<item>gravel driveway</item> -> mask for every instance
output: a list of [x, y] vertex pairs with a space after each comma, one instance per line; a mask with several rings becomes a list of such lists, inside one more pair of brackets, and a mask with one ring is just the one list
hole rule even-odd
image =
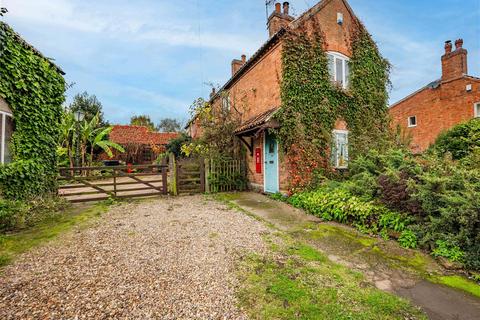
[[234, 267], [239, 256], [248, 252], [262, 252], [266, 249], [261, 235], [270, 232], [262, 223], [214, 201], [208, 201], [202, 196], [159, 199], [140, 203], [126, 204], [114, 207], [93, 227], [74, 231], [48, 244], [21, 256], [15, 263], [6, 268], [0, 278], [0, 319], [233, 319], [244, 319], [244, 315], [237, 307], [234, 291], [237, 284]]

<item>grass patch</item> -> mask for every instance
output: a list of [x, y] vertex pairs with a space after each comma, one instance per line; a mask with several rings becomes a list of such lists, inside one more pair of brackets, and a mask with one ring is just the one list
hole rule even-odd
[[283, 244], [270, 256], [264, 258], [257, 255], [248, 256], [243, 262], [240, 269], [240, 277], [242, 281], [242, 285], [238, 295], [240, 304], [252, 319], [381, 319], [427, 319], [417, 308], [411, 306], [407, 301], [376, 289], [365, 282], [362, 275], [330, 261], [321, 253], [312, 247], [291, 239], [286, 241], [284, 236]]
[[63, 213], [54, 215], [41, 221], [34, 226], [24, 230], [15, 233], [0, 235], [0, 267], [4, 266], [12, 262], [15, 257], [27, 251], [32, 248], [44, 243], [56, 237], [61, 234], [70, 230], [75, 226], [85, 227], [93, 218], [98, 217], [108, 209], [108, 203], [100, 203], [86, 209], [81, 209], [73, 207], [68, 209]]
[[475, 296], [480, 298], [480, 285], [479, 285], [473, 281], [467, 279], [461, 276], [454, 275], [452, 276], [435, 276], [430, 278], [429, 280], [435, 283], [443, 284], [444, 285], [465, 291]]

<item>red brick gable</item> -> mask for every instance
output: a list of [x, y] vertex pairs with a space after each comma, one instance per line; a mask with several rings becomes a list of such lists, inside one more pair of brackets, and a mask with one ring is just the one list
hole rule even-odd
[[146, 127], [141, 126], [121, 125], [115, 125], [109, 136], [110, 140], [118, 144], [123, 145], [129, 144], [152, 145], [166, 145], [172, 140], [176, 138], [181, 134], [177, 133], [172, 133], [152, 132]]

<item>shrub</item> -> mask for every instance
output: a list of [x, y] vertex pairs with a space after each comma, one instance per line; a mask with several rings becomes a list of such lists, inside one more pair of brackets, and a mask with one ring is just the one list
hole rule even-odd
[[417, 238], [416, 234], [412, 231], [408, 229], [405, 229], [401, 234], [398, 240], [399, 243], [402, 247], [407, 248], [416, 248], [417, 246]]
[[447, 241], [439, 240], [437, 240], [436, 243], [437, 247], [433, 250], [432, 254], [437, 257], [444, 257], [452, 261], [457, 262], [463, 262], [463, 261], [465, 254], [458, 246]]
[[0, 199], [0, 232], [4, 232], [22, 229], [31, 226], [44, 219], [59, 213], [59, 212], [67, 207], [68, 203], [63, 199], [56, 197], [47, 197], [43, 198], [38, 198], [27, 202], [18, 200], [14, 200]]
[[454, 160], [462, 159], [472, 153], [474, 149], [480, 147], [480, 119], [475, 118], [465, 123], [456, 126], [448, 131], [441, 134], [437, 139], [435, 143], [431, 146], [430, 151], [441, 156], [446, 153], [451, 153]]

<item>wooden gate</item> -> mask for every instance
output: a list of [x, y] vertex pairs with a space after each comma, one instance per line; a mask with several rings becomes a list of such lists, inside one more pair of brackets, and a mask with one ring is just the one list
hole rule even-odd
[[136, 165], [132, 166], [109, 166], [89, 167], [59, 168], [59, 195], [65, 198], [71, 202], [83, 202], [104, 200], [110, 198], [126, 198], [143, 197], [167, 194], [167, 165]]
[[203, 159], [193, 159], [181, 159], [176, 162], [176, 176], [177, 192], [178, 194], [187, 193], [205, 193], [205, 170], [204, 163]]

